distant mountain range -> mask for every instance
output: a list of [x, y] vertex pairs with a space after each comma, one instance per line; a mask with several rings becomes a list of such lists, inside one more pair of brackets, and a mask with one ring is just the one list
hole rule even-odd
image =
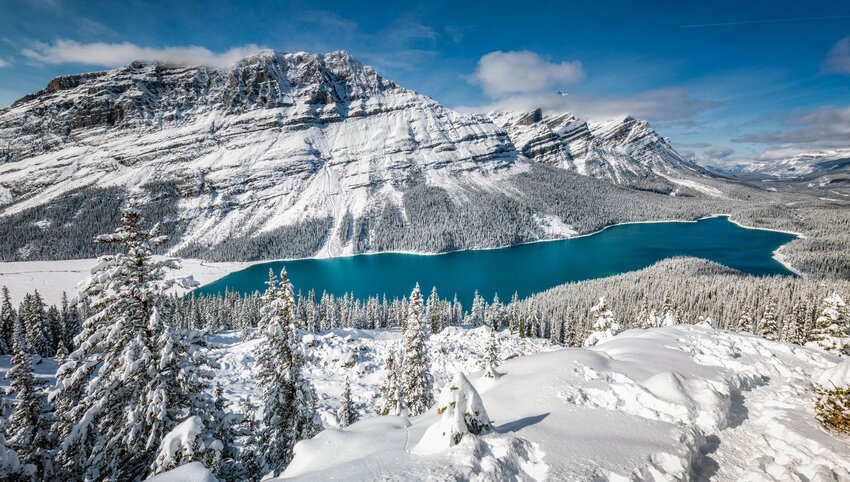
[[771, 161], [757, 161], [745, 164], [740, 164], [730, 167], [713, 167], [713, 169], [728, 175], [743, 179], [765, 181], [803, 182], [813, 187], [826, 187], [840, 185], [846, 186], [850, 185], [850, 150], [830, 150], [802, 153], [788, 158]]
[[[414, 189], [442, 189], [453, 203], [471, 202], [470, 191], [512, 196], [501, 181], [527, 172], [534, 164], [544, 164], [615, 185], [659, 194], [720, 195], [717, 189], [701, 182], [717, 177], [685, 159], [646, 122], [629, 117], [602, 124], [590, 124], [569, 114], [545, 115], [539, 110], [525, 113], [462, 114], [384, 78], [343, 51], [323, 55], [264, 51], [223, 69], [137, 61], [115, 70], [54, 78], [44, 89], [0, 110], [0, 209], [6, 218], [49, 206], [87, 189], [117, 190], [143, 204], [159, 201], [173, 223], [182, 225], [176, 251], [190, 246], [211, 247], [236, 239], [253, 238], [293, 227], [321, 232], [313, 251], [329, 256], [364, 251], [380, 239], [380, 226], [391, 208], [401, 226], [410, 220], [403, 198]], [[33, 221], [44, 227], [56, 221]], [[75, 225], [74, 213], [64, 224]], [[540, 220], [547, 227], [553, 220]]]

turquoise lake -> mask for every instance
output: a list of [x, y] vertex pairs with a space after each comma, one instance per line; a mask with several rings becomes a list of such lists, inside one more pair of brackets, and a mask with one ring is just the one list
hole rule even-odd
[[324, 291], [338, 295], [351, 291], [359, 298], [385, 294], [389, 298], [407, 296], [417, 281], [426, 295], [435, 285], [441, 297], [451, 299], [455, 294], [467, 306], [476, 289], [489, 301], [496, 292], [505, 301], [516, 291], [523, 297], [568, 282], [604, 277], [645, 268], [663, 259], [678, 256], [690, 256], [706, 259], [754, 275], [793, 275], [790, 271], [771, 257], [774, 250], [796, 238], [792, 234], [743, 228], [720, 216], [693, 222], [666, 222], [617, 225], [589, 236], [495, 249], [462, 251], [438, 255], [384, 253], [329, 259], [310, 259], [260, 263], [230, 274], [195, 291], [200, 294], [223, 293], [226, 289], [243, 293], [264, 290], [269, 268], [277, 272], [285, 266], [296, 291], [306, 294], [313, 288], [318, 296]]

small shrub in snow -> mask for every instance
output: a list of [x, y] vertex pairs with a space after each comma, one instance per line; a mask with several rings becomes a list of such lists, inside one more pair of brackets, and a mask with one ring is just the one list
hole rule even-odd
[[820, 387], [816, 389], [817, 399], [815, 405], [817, 419], [827, 428], [834, 431], [846, 434], [850, 434], [850, 387], [842, 387], [829, 389]]
[[850, 434], [850, 359], [844, 359], [844, 361], [824, 371], [816, 381], [816, 393], [817, 399], [815, 405], [817, 419], [827, 428], [840, 433]]

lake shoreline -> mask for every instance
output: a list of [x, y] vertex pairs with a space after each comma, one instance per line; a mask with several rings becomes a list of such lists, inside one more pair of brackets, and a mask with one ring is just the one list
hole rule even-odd
[[[599, 242], [582, 243], [568, 246], [585, 246], [591, 251], [577, 251], [567, 246], [515, 251], [501, 247], [460, 250], [443, 253], [423, 253], [392, 251], [326, 258], [314, 257], [295, 260], [276, 260], [251, 263], [226, 281], [218, 280], [200, 287], [196, 295], [208, 295], [228, 289], [244, 292], [262, 290], [254, 282], [262, 271], [269, 269], [280, 270], [284, 265], [293, 280], [298, 279], [306, 288], [341, 293], [351, 282], [352, 270], [360, 276], [374, 280], [376, 289], [385, 284], [383, 277], [414, 282], [408, 273], [417, 272], [420, 284], [441, 286], [441, 275], [450, 276], [448, 286], [458, 294], [479, 287], [501, 293], [507, 285], [502, 271], [494, 272], [492, 267], [517, 261], [538, 252], [561, 253], [544, 267], [538, 265], [532, 275], [526, 273], [511, 282], [525, 288], [526, 296], [562, 283], [595, 279], [645, 268], [670, 257], [687, 256], [709, 260], [753, 276], [796, 276], [800, 275], [780, 254], [778, 249], [797, 238], [796, 234], [743, 226], [731, 220], [728, 214], [715, 214], [689, 220], [623, 222], [607, 226], [590, 233], [562, 238], [540, 240], [508, 246], [511, 248], [553, 241], [571, 241], [598, 235], [618, 226], [630, 224], [658, 227], [634, 228], [602, 237]], [[442, 271], [435, 275], [431, 267], [446, 266], [456, 267], [460, 263], [469, 263], [462, 271], [449, 275]], [[425, 257], [453, 253], [469, 253], [460, 257], [431, 262]], [[594, 269], [588, 268], [583, 253], [599, 257]], [[391, 256], [374, 262], [356, 256], [386, 254]], [[486, 260], [484, 265], [470, 263], [470, 259]], [[332, 269], [342, 269], [341, 274], [327, 275]], [[384, 288], [385, 293], [395, 292], [395, 287]]]
[[[438, 256], [471, 251], [484, 251], [505, 249], [527, 245], [576, 239], [597, 235], [611, 228], [627, 225], [646, 224], [681, 223], [696, 223], [702, 220], [725, 217], [732, 223], [744, 229], [767, 231], [788, 234], [803, 239], [807, 238], [804, 234], [785, 230], [748, 226], [731, 218], [732, 214], [724, 213], [705, 215], [693, 220], [676, 219], [664, 220], [629, 221], [607, 225], [595, 231], [571, 236], [541, 239], [519, 243], [490, 247], [477, 247], [438, 252], [424, 252], [401, 250], [391, 250], [349, 254], [337, 256], [315, 256], [296, 258], [279, 258], [254, 261], [212, 262], [201, 260], [201, 264], [237, 263], [245, 265], [234, 272], [259, 264], [287, 262], [309, 260], [327, 260], [386, 254], [399, 254], [421, 256]], [[773, 257], [790, 271], [798, 275], [804, 276], [786, 260]], [[776, 254], [785, 244], [772, 253]]]

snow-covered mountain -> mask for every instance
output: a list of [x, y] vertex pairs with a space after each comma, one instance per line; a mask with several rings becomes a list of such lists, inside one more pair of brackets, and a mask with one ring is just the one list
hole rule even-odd
[[739, 165], [728, 172], [732, 174], [743, 177], [762, 179], [773, 179], [785, 181], [806, 181], [815, 186], [825, 186], [850, 180], [850, 150], [844, 149], [820, 151], [800, 153], [791, 157], [770, 161], [760, 161]]
[[[173, 65], [155, 62], [134, 62], [116, 70], [55, 78], [42, 91], [26, 96], [0, 112], [0, 214], [10, 216], [63, 199], [62, 205], [74, 205], [66, 197], [87, 187], [114, 188], [145, 203], [158, 199], [182, 234], [175, 248], [221, 245], [227, 241], [265, 235], [274, 238], [281, 228], [307, 233], [299, 237], [320, 246], [320, 255], [335, 256], [369, 248], [353, 247], [359, 236], [368, 238], [382, 219], [405, 226], [408, 221], [403, 197], [412, 187], [436, 187], [454, 202], [470, 202], [468, 192], [506, 196], [523, 195], [501, 181], [526, 172], [535, 161], [628, 186], [669, 195], [700, 185], [684, 178], [706, 174], [683, 158], [645, 122], [631, 118], [593, 126], [568, 115], [544, 116], [538, 111], [528, 114], [473, 115], [458, 113], [384, 78], [344, 52], [317, 54], [263, 51], [227, 68]], [[66, 219], [34, 219], [40, 228], [77, 222], [77, 210]], [[539, 212], [542, 225], [552, 216]], [[442, 202], [426, 196], [425, 205]]]
[[495, 123], [506, 130], [517, 149], [521, 154], [536, 161], [560, 167], [584, 175], [607, 179], [615, 183], [638, 187], [640, 183], [650, 180], [663, 183], [668, 177], [678, 178], [681, 174], [703, 176], [707, 174], [702, 168], [682, 157], [666, 139], [657, 134], [647, 122], [629, 116], [605, 123], [589, 123], [571, 114], [543, 114], [541, 108], [527, 113], [497, 112], [488, 114]]
[[340, 221], [348, 214], [358, 216], [369, 207], [398, 199], [406, 186], [424, 181], [446, 186], [515, 169], [517, 156], [505, 133], [483, 118], [454, 112], [428, 98], [390, 82], [342, 51], [323, 55], [265, 52], [247, 58], [228, 70], [137, 62], [109, 72], [58, 78], [37, 94], [25, 97], [0, 114], [0, 199], [6, 204], [5, 215], [45, 202], [82, 185], [119, 186], [135, 189], [154, 181], [176, 183], [181, 194], [180, 210], [193, 221], [188, 231], [197, 237], [217, 239], [266, 231], [278, 226], [321, 216]]

